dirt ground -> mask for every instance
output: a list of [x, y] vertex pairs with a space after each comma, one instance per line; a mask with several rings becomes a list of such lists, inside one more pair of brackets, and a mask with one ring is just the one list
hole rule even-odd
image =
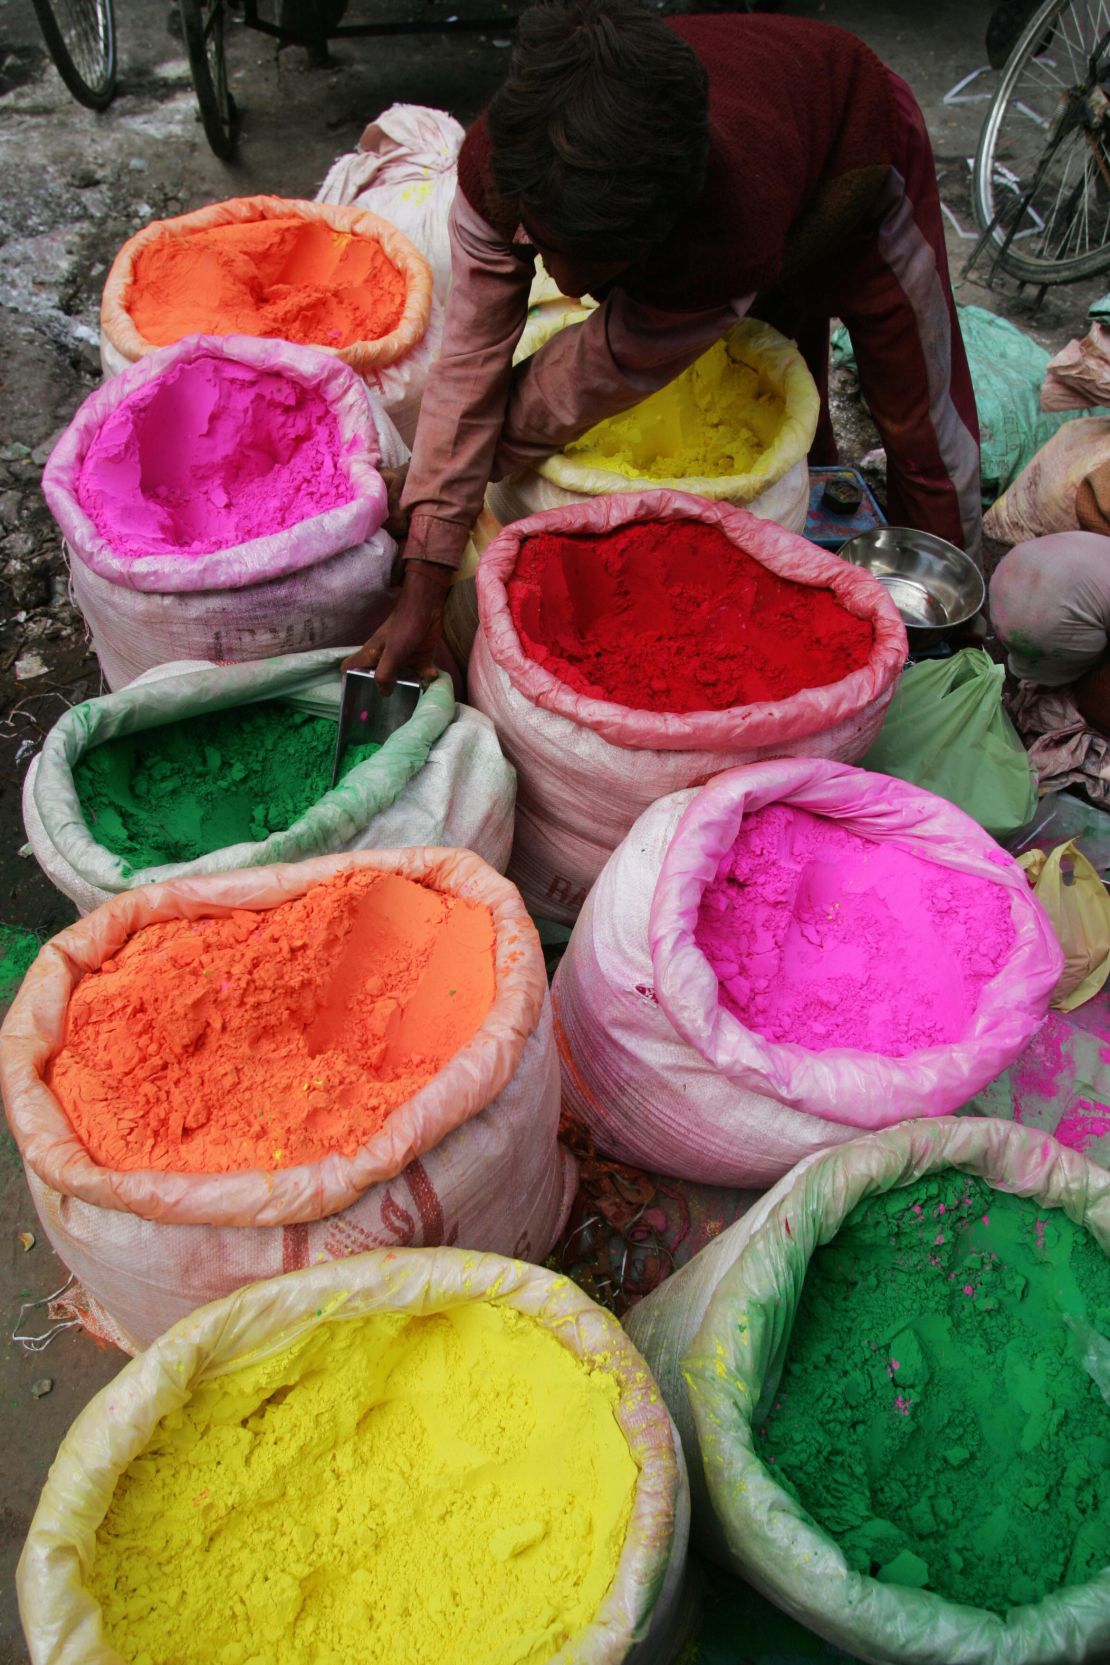
[[[6, 280], [0, 300], [0, 919], [47, 936], [72, 920], [73, 911], [21, 852], [20, 783], [44, 733], [66, 705], [100, 691], [100, 676], [69, 594], [58, 538], [39, 492], [40, 473], [53, 441], [99, 378], [97, 311], [105, 271], [119, 244], [140, 225], [223, 196], [265, 191], [310, 197], [335, 155], [354, 146], [365, 121], [395, 100], [445, 106], [464, 121], [473, 116], [505, 71], [510, 22], [502, 34], [398, 37], [343, 44], [327, 69], [308, 69], [304, 55], [234, 29], [230, 49], [235, 96], [244, 113], [241, 161], [231, 169], [209, 154], [196, 114], [183, 48], [168, 30], [164, 0], [116, 0], [121, 66], [120, 93], [110, 111], [99, 117], [72, 103], [45, 56], [29, 0], [0, 0], [0, 220]], [[4, 1405], [0, 1492], [0, 1665], [25, 1660], [10, 1576], [50, 1459], [74, 1414], [121, 1364], [78, 1332], [66, 1331], [41, 1354], [28, 1354], [10, 1340], [22, 1301], [45, 1295], [65, 1280], [33, 1216], [17, 1155], [0, 1133], [0, 1404]], [[955, 103], [945, 93], [985, 63], [986, 0], [788, 0], [785, 10], [838, 23], [858, 32], [913, 85], [934, 139], [943, 197], [951, 211], [950, 254], [958, 274], [972, 245], [968, 165], [995, 76], [986, 69]], [[1104, 285], [1054, 290], [1036, 312], [1028, 299], [959, 278], [956, 298], [1000, 310], [1052, 349], [1084, 330], [1086, 307]], [[858, 458], [877, 442], [873, 428], [843, 390], [837, 412], [848, 455]], [[409, 0], [410, 6], [466, 13], [478, 0]], [[373, 0], [352, 0], [351, 13], [366, 15]], [[45, 1377], [53, 1386], [43, 1397], [31, 1391]], [[38, 1238], [28, 1251], [18, 1237], [29, 1230]]]

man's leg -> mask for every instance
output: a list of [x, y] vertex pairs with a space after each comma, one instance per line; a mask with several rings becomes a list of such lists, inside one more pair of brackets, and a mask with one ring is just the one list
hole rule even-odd
[[757, 297], [749, 315], [771, 326], [796, 344], [816, 384], [820, 400], [820, 416], [808, 460], [815, 466], [835, 465], [839, 460], [837, 444], [830, 415], [828, 393], [829, 367], [829, 317], [823, 306], [814, 309], [793, 301], [780, 292], [772, 291]]

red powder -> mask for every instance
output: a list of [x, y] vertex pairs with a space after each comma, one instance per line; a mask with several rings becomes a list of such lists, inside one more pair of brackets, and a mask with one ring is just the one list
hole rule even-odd
[[636, 523], [599, 536], [543, 535], [525, 540], [508, 591], [512, 615], [525, 652], [577, 693], [634, 708], [677, 714], [785, 699], [803, 689], [832, 684], [866, 665], [874, 644], [872, 624], [847, 612], [829, 590], [781, 579], [734, 545], [719, 529], [692, 521]]

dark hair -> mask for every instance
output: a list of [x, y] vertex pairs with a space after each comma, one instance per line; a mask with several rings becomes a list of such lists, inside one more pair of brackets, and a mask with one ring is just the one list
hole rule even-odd
[[604, 259], [631, 258], [662, 239], [702, 189], [708, 146], [708, 84], [705, 70], [689, 45], [634, 0], [542, 0], [521, 15], [509, 77], [488, 108], [494, 180], [499, 194], [516, 206], [526, 226], [532, 219], [561, 251]]

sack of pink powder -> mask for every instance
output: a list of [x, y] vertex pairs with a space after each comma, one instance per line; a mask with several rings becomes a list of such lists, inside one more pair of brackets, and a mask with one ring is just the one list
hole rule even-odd
[[701, 789], [672, 794], [648, 809], [610, 860], [582, 912], [553, 985], [565, 1108], [588, 1126], [600, 1150], [621, 1160], [690, 1180], [729, 1186], [767, 1186], [802, 1158], [867, 1130], [959, 1110], [1022, 1053], [1044, 1018], [1064, 961], [1052, 927], [1016, 862], [961, 810], [904, 782], [821, 759], [777, 759], [727, 771]]

